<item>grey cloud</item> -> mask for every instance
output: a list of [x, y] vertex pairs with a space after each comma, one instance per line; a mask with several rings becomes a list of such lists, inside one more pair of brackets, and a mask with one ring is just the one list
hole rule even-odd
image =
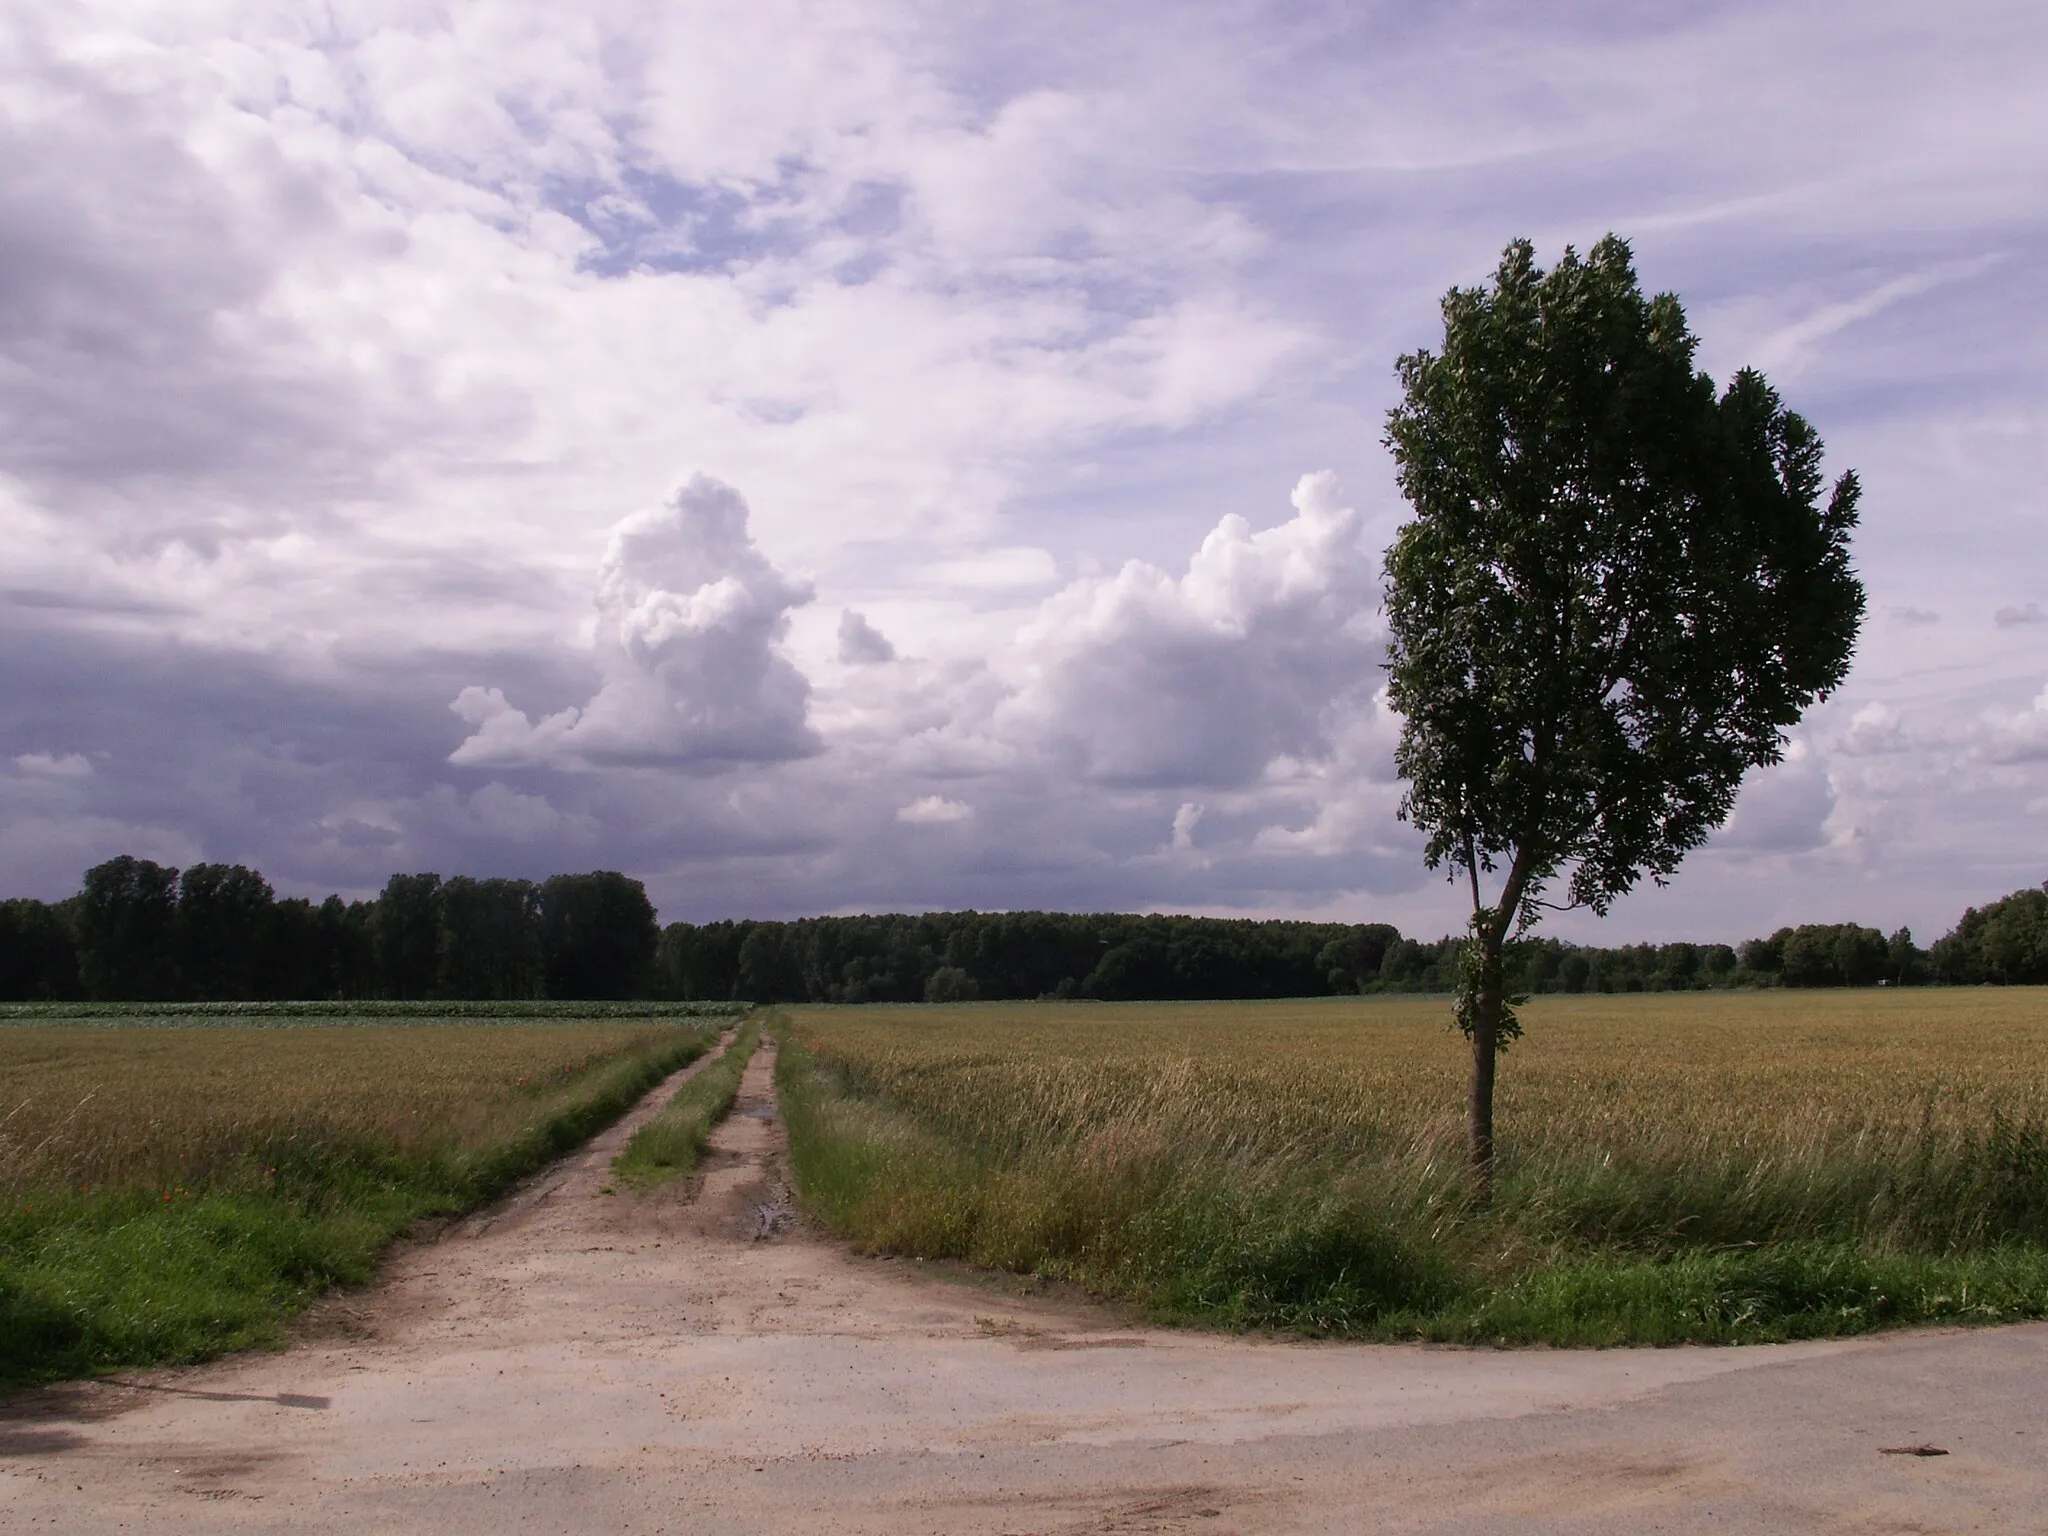
[[1718, 848], [1777, 853], [1803, 852], [1819, 847], [1826, 841], [1825, 826], [1836, 805], [1835, 791], [1824, 768], [1804, 749], [1796, 747], [1787, 762], [1757, 771], [1744, 784], [1731, 817], [1711, 843]]
[[[233, 156], [234, 184], [184, 146], [192, 124], [177, 93], [121, 90], [18, 34], [0, 64], [12, 110], [0, 107], [0, 445], [0, 466], [56, 500], [98, 502], [120, 487], [148, 488], [145, 501], [123, 509], [132, 531], [139, 512], [157, 531], [206, 549], [228, 514], [218, 501], [193, 507], [165, 489], [203, 486], [276, 509], [272, 493], [345, 483], [360, 488], [374, 473], [363, 430], [371, 407], [346, 377], [312, 362], [313, 349], [282, 314], [263, 314], [263, 302], [287, 250], [333, 233], [336, 217], [318, 178], [251, 139]], [[426, 414], [414, 400], [413, 430]]]
[[1134, 561], [1114, 577], [1079, 581], [1047, 602], [1020, 641], [1033, 679], [997, 716], [998, 731], [1011, 740], [1039, 744], [1089, 782], [1137, 787], [1216, 787], [1249, 785], [1281, 757], [1312, 758], [1328, 753], [1334, 710], [1364, 707], [1379, 682], [1380, 636], [1366, 624], [1378, 602], [1378, 562], [1362, 545], [1360, 516], [1341, 502], [1333, 475], [1305, 476], [1294, 492], [1295, 517], [1256, 535], [1241, 517], [1226, 517], [1206, 539], [1181, 579]]
[[1896, 709], [1881, 702], [1873, 701], [1862, 706], [1855, 712], [1838, 743], [1839, 750], [1854, 755], [1870, 755], [1905, 752], [1914, 744]]
[[4, 625], [0, 637], [10, 668], [0, 699], [0, 895], [68, 895], [85, 866], [126, 851], [178, 864], [204, 859], [253, 863], [289, 894], [375, 891], [392, 871], [414, 869], [537, 877], [573, 868], [616, 867], [646, 874], [671, 895], [694, 884], [685, 872], [706, 861], [814, 858], [825, 844], [812, 787], [793, 805], [718, 781], [630, 772], [570, 776], [512, 769], [485, 774], [451, 773], [445, 758], [461, 733], [445, 702], [463, 678], [485, 670], [530, 696], [589, 695], [588, 663], [511, 655], [448, 654], [425, 650], [378, 658], [354, 657], [311, 673], [260, 655], [80, 629]]
[[841, 662], [850, 665], [872, 665], [895, 661], [897, 653], [892, 643], [869, 623], [864, 615], [852, 609], [842, 611], [837, 633], [838, 655]]
[[2048, 760], [2048, 687], [2044, 687], [2028, 708], [2017, 711], [1992, 710], [1987, 712], [1982, 729], [1983, 754], [1992, 762], [2014, 764]]
[[597, 648], [604, 683], [589, 702], [531, 720], [496, 687], [466, 686], [450, 707], [474, 729], [448, 760], [463, 767], [654, 765], [710, 767], [783, 761], [812, 754], [820, 747], [806, 720], [809, 683], [779, 651], [791, 609], [810, 601], [810, 588], [779, 573], [748, 535], [748, 506], [735, 489], [699, 473], [663, 507], [628, 517], [615, 529], [599, 573]]
[[[62, 764], [83, 758], [93, 771], [61, 777], [17, 772], [0, 803], [0, 837], [7, 847], [8, 894], [64, 895], [87, 864], [127, 851], [180, 862], [201, 857], [257, 863], [281, 881], [375, 886], [390, 869], [329, 840], [321, 820], [417, 793], [429, 784], [452, 733], [431, 681], [438, 669], [431, 654], [407, 657], [403, 666], [311, 681], [266, 658], [184, 645], [155, 636], [121, 636], [61, 627], [9, 625], [0, 636], [9, 657], [7, 688], [0, 692], [0, 751]], [[33, 778], [39, 798], [25, 798]]]
[[2005, 628], [2048, 623], [2048, 612], [2044, 612], [2039, 603], [2030, 601], [2022, 605], [2007, 606], [1999, 609], [1993, 615], [1994, 624], [2000, 628]]

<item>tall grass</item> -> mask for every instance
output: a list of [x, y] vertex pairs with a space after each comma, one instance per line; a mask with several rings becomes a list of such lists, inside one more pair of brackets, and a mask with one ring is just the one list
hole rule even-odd
[[281, 1321], [323, 1288], [366, 1280], [382, 1247], [417, 1218], [469, 1210], [609, 1123], [666, 1073], [704, 1052], [710, 1032], [670, 1024], [542, 1024], [527, 1027], [358, 1025], [283, 1029], [22, 1027], [0, 1031], [0, 1385], [152, 1362], [187, 1361], [279, 1337]]
[[639, 1188], [649, 1188], [693, 1171], [715, 1127], [733, 1105], [745, 1068], [759, 1045], [761, 1030], [758, 1020], [747, 1021], [723, 1054], [686, 1081], [657, 1115], [636, 1130], [612, 1165], [620, 1179]]
[[1462, 1043], [1445, 1029], [1445, 1004], [1401, 1001], [800, 1011], [780, 1069], [799, 1187], [820, 1215], [861, 1244], [1076, 1280], [1172, 1317], [1378, 1335], [1603, 1342], [1788, 1337], [1922, 1319], [2042, 1315], [2048, 1297], [2048, 992], [1542, 999], [1529, 1007], [1530, 1038], [1505, 1063], [1499, 1117], [1503, 1158], [1492, 1204], [1475, 1209], [1461, 1158]]

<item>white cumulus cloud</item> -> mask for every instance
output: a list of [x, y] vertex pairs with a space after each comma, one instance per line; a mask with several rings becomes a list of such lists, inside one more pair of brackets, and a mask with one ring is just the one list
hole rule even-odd
[[1870, 701], [1856, 710], [1838, 745], [1840, 750], [1855, 755], [1895, 753], [1907, 750], [1912, 744], [1899, 714], [1893, 707], [1878, 701]]
[[1994, 710], [1987, 712], [1983, 722], [1985, 756], [1995, 763], [2015, 763], [2048, 760], [2048, 685], [2044, 687], [2028, 708], [2017, 711]]
[[1305, 475], [1293, 491], [1294, 518], [1256, 534], [1242, 516], [1227, 514], [1204, 541], [1180, 578], [1143, 561], [1130, 561], [1115, 576], [1081, 579], [1050, 598], [1018, 637], [1028, 679], [997, 714], [1003, 736], [1035, 742], [1071, 771], [1090, 782], [1132, 786], [1240, 786], [1255, 782], [1278, 757], [1315, 758], [1327, 754], [1335, 713], [1370, 698], [1383, 646], [1374, 616], [1379, 596], [1379, 561], [1361, 543], [1361, 516], [1341, 500], [1334, 474]]
[[596, 647], [605, 681], [590, 702], [532, 720], [496, 688], [473, 685], [462, 690], [450, 708], [475, 728], [449, 761], [473, 767], [637, 765], [712, 766], [783, 761], [812, 754], [819, 745], [805, 718], [810, 685], [779, 649], [792, 609], [810, 601], [811, 589], [775, 570], [749, 537], [747, 504], [733, 488], [700, 473], [662, 507], [630, 516], [615, 529], [599, 572]]

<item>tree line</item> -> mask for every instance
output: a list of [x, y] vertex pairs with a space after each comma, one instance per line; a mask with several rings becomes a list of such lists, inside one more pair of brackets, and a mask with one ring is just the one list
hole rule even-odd
[[[610, 870], [526, 880], [395, 874], [373, 900], [278, 898], [260, 872], [239, 865], [199, 864], [180, 870], [125, 856], [87, 870], [79, 894], [58, 903], [0, 901], [0, 1000], [623, 999], [840, 1003], [1071, 998], [1112, 1000], [1237, 999], [1456, 990], [1465, 938], [1413, 939], [1390, 925], [1059, 912], [898, 914], [660, 925], [642, 883]], [[1903, 928], [1889, 935], [1857, 924], [1803, 924], [1737, 945], [1678, 943], [1598, 947], [1534, 937], [1506, 945], [1502, 973], [1515, 993], [1604, 993], [1745, 987], [2048, 983], [2048, 886], [1967, 910], [1953, 931], [1923, 950]]]
[[90, 868], [78, 894], [54, 905], [25, 899], [0, 903], [0, 1000], [213, 1001], [320, 999], [615, 999], [653, 996], [658, 920], [641, 883], [612, 871], [562, 875], [542, 881], [394, 874], [374, 900], [278, 898], [261, 873], [240, 865], [200, 864], [182, 870], [126, 856]]

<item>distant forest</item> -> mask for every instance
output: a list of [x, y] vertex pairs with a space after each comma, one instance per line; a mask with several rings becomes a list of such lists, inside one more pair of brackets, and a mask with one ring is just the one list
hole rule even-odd
[[[1051, 998], [1226, 999], [1451, 990], [1461, 938], [1411, 939], [1392, 926], [1114, 914], [956, 912], [661, 925], [641, 883], [608, 870], [533, 881], [395, 874], [373, 901], [279, 899], [260, 873], [239, 865], [197, 864], [183, 871], [124, 856], [87, 870], [79, 894], [58, 902], [0, 901], [0, 1001], [212, 1001], [314, 999], [659, 999], [817, 1002], [948, 1001]], [[1509, 947], [1509, 983], [1520, 992], [1606, 993], [1736, 987], [2048, 983], [2048, 888], [2023, 890], [1965, 913], [1954, 930], [1923, 951], [1904, 928], [1890, 935], [1854, 924], [1800, 925], [1737, 945], [1680, 943], [1596, 947], [1541, 937]]]

